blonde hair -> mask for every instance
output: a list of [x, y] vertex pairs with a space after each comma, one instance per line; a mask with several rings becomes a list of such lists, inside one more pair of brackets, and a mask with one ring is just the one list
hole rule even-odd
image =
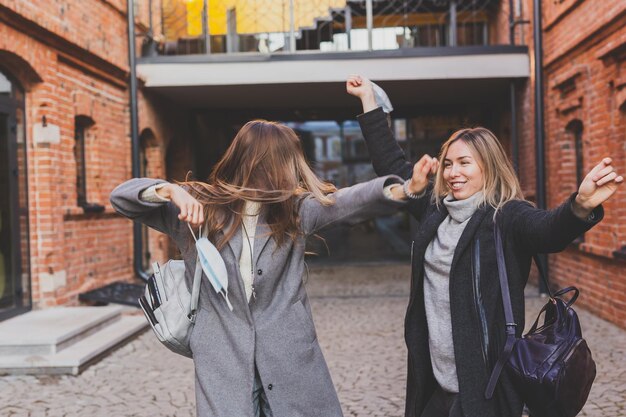
[[[224, 239], [215, 243], [221, 249], [239, 229], [242, 223], [243, 209], [246, 200], [262, 203], [267, 210], [266, 220], [271, 229], [271, 235], [280, 246], [288, 235], [294, 240], [299, 232], [299, 222], [298, 207], [302, 193], [309, 193], [324, 205], [330, 205], [334, 202], [328, 194], [337, 190], [334, 186], [319, 179], [312, 170], [306, 161], [299, 138], [292, 129], [279, 123], [262, 120], [255, 120], [247, 123], [241, 128], [221, 159], [212, 170], [207, 183], [194, 181], [182, 183], [189, 187], [192, 194], [203, 205], [209, 239], [215, 242], [220, 229], [225, 231]], [[230, 225], [229, 231], [223, 230]]]
[[482, 188], [483, 196], [481, 206], [489, 205], [497, 211], [508, 201], [524, 199], [519, 181], [510, 161], [498, 139], [490, 130], [481, 127], [462, 129], [454, 132], [447, 141], [443, 144], [438, 158], [439, 166], [436, 174], [432, 196], [433, 202], [439, 206], [441, 202], [450, 192], [443, 176], [444, 162], [450, 146], [457, 141], [462, 141], [469, 147], [483, 174], [483, 184]]

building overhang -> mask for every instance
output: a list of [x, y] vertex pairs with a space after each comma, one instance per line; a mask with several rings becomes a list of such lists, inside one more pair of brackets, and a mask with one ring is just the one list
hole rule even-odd
[[346, 95], [344, 84], [349, 74], [361, 74], [374, 80], [386, 90], [396, 108], [426, 104], [437, 105], [490, 102], [507, 93], [511, 81], [528, 78], [531, 72], [527, 47], [513, 46], [492, 46], [488, 47], [451, 47], [406, 49], [387, 51], [336, 53], [302, 53], [286, 55], [208, 55], [144, 58], [139, 61], [137, 71], [146, 88], [169, 98], [182, 106], [195, 109], [243, 110], [318, 109], [329, 110], [354, 109], [355, 99]]

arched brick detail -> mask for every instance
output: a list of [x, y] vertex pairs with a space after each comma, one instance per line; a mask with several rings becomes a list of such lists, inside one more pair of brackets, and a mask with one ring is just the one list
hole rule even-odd
[[30, 91], [36, 84], [43, 82], [43, 79], [30, 63], [23, 58], [10, 51], [0, 49], [0, 67], [13, 76], [21, 85], [26, 91]]

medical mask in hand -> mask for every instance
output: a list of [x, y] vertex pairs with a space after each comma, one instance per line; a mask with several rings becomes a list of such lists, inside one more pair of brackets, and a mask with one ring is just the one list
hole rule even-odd
[[226, 267], [220, 254], [216, 247], [205, 237], [196, 240], [196, 246], [203, 271], [209, 280], [215, 291], [223, 296], [230, 310], [232, 311], [233, 307], [228, 297], [228, 277]]
[[372, 83], [376, 104], [383, 109], [384, 112], [389, 114], [393, 111], [393, 107], [389, 98], [385, 91], [381, 87], [374, 83]]

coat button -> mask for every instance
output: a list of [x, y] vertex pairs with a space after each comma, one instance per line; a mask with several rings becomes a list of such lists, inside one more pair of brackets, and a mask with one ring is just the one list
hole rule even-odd
[[262, 269], [258, 269], [257, 273], [258, 275], [262, 275], [263, 273]]
[[273, 385], [271, 384], [270, 384], [267, 386], [268, 390], [272, 390], [273, 389]]

